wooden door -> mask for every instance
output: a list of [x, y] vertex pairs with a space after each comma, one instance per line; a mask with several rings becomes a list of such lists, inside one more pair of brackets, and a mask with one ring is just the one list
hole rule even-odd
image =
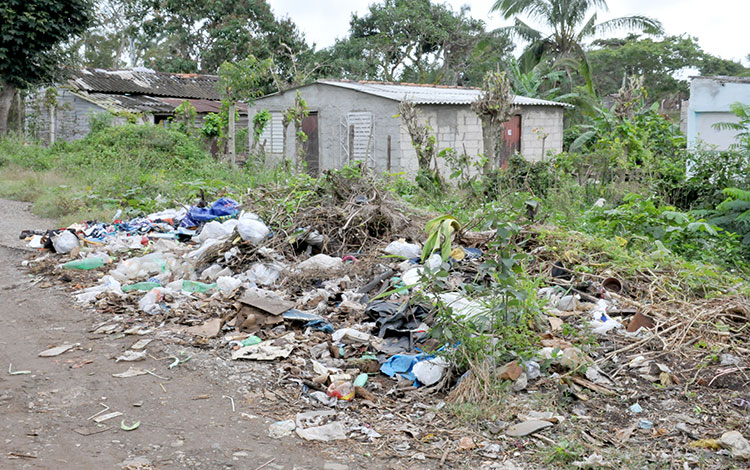
[[307, 167], [307, 171], [310, 175], [317, 176], [320, 168], [319, 159], [319, 147], [318, 124], [318, 113], [311, 113], [302, 120], [302, 130], [308, 138], [304, 144], [305, 160]]
[[507, 165], [507, 162], [510, 156], [521, 151], [521, 115], [514, 115], [511, 119], [502, 125], [503, 129], [502, 138], [499, 155], [500, 166], [504, 169]]

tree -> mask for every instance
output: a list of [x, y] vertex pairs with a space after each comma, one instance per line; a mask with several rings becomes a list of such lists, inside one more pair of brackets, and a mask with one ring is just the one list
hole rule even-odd
[[[598, 23], [596, 9], [607, 9], [607, 0], [497, 0], [490, 11], [498, 11], [507, 19], [515, 16], [515, 24], [507, 28], [520, 38], [529, 42], [521, 57], [521, 64], [527, 71], [547, 57], [554, 62], [563, 62], [570, 76], [573, 63], [579, 64], [579, 71], [586, 81], [587, 88], [593, 96], [594, 92], [590, 66], [584, 46], [584, 42], [602, 33], [620, 29], [631, 29], [640, 30], [650, 34], [662, 34], [662, 24], [658, 20], [639, 15], [617, 18]], [[552, 33], [545, 33], [527, 25], [517, 15], [527, 15], [544, 24]]]
[[698, 69], [704, 75], [722, 74], [735, 75], [747, 71], [741, 64], [715, 57], [703, 51], [695, 38], [685, 35], [664, 37], [660, 41], [632, 34], [622, 39], [618, 38], [597, 40], [593, 42], [594, 49], [587, 53], [594, 72], [593, 78], [596, 88], [601, 95], [609, 95], [617, 93], [629, 76], [637, 75], [644, 77], [644, 86], [649, 92], [649, 101], [654, 102], [665, 98], [679, 96], [686, 97], [689, 90], [689, 82], [678, 77], [682, 71], [692, 68]]
[[507, 76], [506, 72], [490, 72], [484, 77], [483, 92], [471, 106], [473, 111], [478, 115], [482, 123], [482, 129], [485, 161], [484, 168], [485, 175], [495, 167], [505, 168], [506, 161], [497, 159], [497, 151], [502, 141], [502, 125], [512, 117], [518, 109], [513, 105], [515, 96], [513, 93], [511, 83]]
[[428, 0], [385, 0], [381, 2], [370, 5], [368, 13], [362, 16], [353, 15], [350, 24], [350, 33], [348, 38], [338, 42], [328, 51], [328, 62], [324, 68], [330, 73], [359, 78], [393, 81], [403, 80], [424, 83], [436, 83], [453, 84], [463, 81], [463, 75], [472, 65], [472, 55], [482, 39], [494, 39], [485, 33], [483, 21], [471, 18], [468, 14], [468, 7], [463, 7], [457, 12], [443, 4], [436, 4]]
[[235, 123], [236, 105], [239, 100], [251, 105], [258, 96], [262, 94], [261, 89], [263, 82], [272, 63], [270, 59], [259, 61], [255, 56], [251, 55], [236, 63], [224, 62], [219, 69], [219, 81], [217, 87], [220, 93], [229, 106], [228, 114], [229, 118], [228, 123], [228, 142], [232, 165], [236, 165], [235, 132]]
[[88, 0], [7, 0], [0, 5], [0, 105], [0, 137], [6, 134], [8, 115], [12, 100], [18, 89], [50, 80], [55, 74], [61, 72], [58, 66], [61, 55], [61, 45], [86, 30], [91, 21], [90, 4]]
[[[136, 10], [143, 18], [139, 31], [140, 44], [143, 49], [144, 65], [163, 71], [216, 73], [223, 62], [237, 62], [252, 54], [260, 60], [273, 58], [274, 76], [285, 82], [294, 80], [295, 66], [314, 60], [314, 52], [291, 19], [275, 19], [267, 0], [118, 0], [123, 1], [137, 1], [142, 6]], [[273, 83], [269, 75], [264, 85], [264, 91], [271, 92]]]

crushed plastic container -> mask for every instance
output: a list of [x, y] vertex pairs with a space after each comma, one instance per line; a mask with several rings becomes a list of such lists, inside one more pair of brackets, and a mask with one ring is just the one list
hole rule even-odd
[[327, 390], [328, 396], [335, 397], [340, 400], [347, 401], [353, 400], [355, 392], [354, 387], [351, 382], [338, 380], [330, 384]]

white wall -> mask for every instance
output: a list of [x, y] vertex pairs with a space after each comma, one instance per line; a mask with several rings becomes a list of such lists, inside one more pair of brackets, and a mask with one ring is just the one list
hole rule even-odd
[[750, 105], [750, 79], [745, 79], [730, 77], [694, 77], [691, 82], [691, 92], [687, 117], [687, 129], [688, 147], [693, 148], [701, 142], [710, 146], [714, 146], [719, 150], [725, 150], [731, 145], [736, 143], [736, 131], [722, 131], [713, 128], [712, 124], [719, 122], [736, 122], [737, 118], [730, 111], [730, 105], [737, 102]]

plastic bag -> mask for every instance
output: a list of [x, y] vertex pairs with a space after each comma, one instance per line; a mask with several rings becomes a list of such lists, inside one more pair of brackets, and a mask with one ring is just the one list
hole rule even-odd
[[79, 240], [77, 236], [68, 230], [63, 230], [65, 231], [60, 232], [57, 236], [53, 237], [51, 241], [56, 252], [60, 254], [65, 254], [69, 253], [76, 248], [79, 244]]
[[418, 245], [399, 240], [390, 243], [384, 250], [386, 254], [398, 256], [408, 259], [421, 257], [421, 249]]
[[215, 239], [220, 240], [229, 237], [234, 231], [238, 224], [237, 220], [234, 219], [223, 222], [213, 221], [206, 223], [200, 233], [191, 239], [197, 242], [201, 243], [209, 239]]
[[222, 276], [217, 279], [216, 284], [218, 290], [224, 294], [230, 294], [236, 290], [241, 286], [242, 282], [241, 280], [232, 277], [226, 276]]
[[244, 241], [249, 241], [256, 245], [260, 243], [269, 235], [270, 231], [268, 227], [261, 221], [250, 217], [246, 217], [239, 220], [237, 227], [238, 231], [241, 237]]

